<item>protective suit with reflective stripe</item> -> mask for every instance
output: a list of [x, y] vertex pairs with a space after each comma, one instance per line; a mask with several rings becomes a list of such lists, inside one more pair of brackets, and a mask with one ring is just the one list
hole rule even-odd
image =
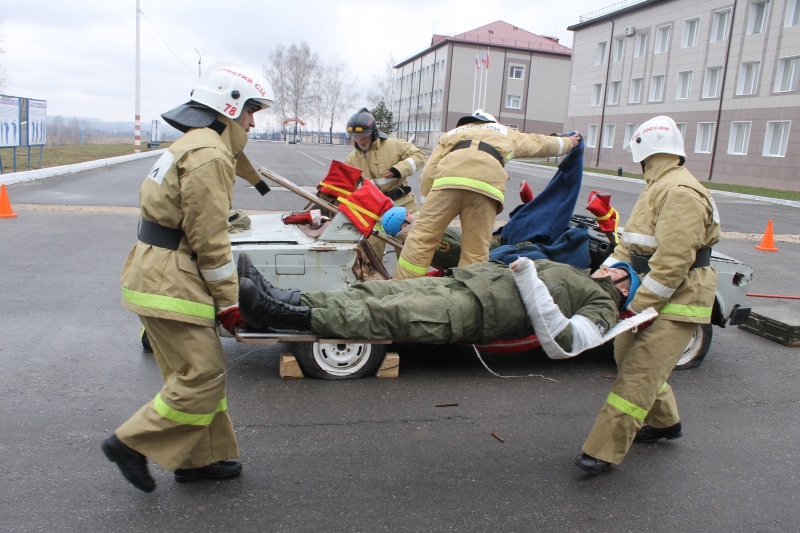
[[[487, 260], [496, 215], [502, 211], [505, 198], [505, 188], [509, 178], [504, 165], [514, 158], [559, 156], [568, 152], [572, 146], [565, 138], [521, 133], [495, 122], [472, 122], [460, 126], [444, 134], [430, 156], [421, 176], [421, 193], [427, 200], [405, 243], [398, 264], [394, 279], [407, 279], [424, 275], [430, 265], [435, 250], [448, 226], [456, 216], [460, 217], [463, 238], [459, 267]], [[469, 147], [463, 148], [465, 140]]]
[[[345, 163], [361, 169], [363, 178], [371, 180], [381, 192], [388, 193], [402, 187], [408, 187], [408, 177], [424, 167], [426, 160], [426, 156], [423, 150], [404, 140], [397, 138], [389, 138], [385, 139], [378, 137], [371, 144], [368, 150], [364, 151], [357, 147], [345, 158]], [[406, 208], [409, 213], [416, 214], [419, 210], [419, 205], [413, 192], [409, 192], [403, 196], [393, 200], [393, 205]], [[372, 236], [368, 241], [380, 258], [383, 254], [386, 242]], [[400, 175], [395, 178], [385, 178], [385, 174], [393, 167]]]
[[140, 191], [141, 217], [163, 227], [182, 230], [184, 234], [176, 251], [139, 241], [131, 250], [122, 272], [123, 304], [141, 316], [165, 381], [159, 393], [116, 431], [118, 438], [125, 444], [170, 470], [200, 467], [239, 456], [239, 452], [232, 424], [227, 412], [226, 389], [226, 359], [215, 325], [215, 317], [218, 311], [238, 302], [238, 276], [233, 262], [228, 230], [228, 217], [232, 204], [232, 193], [237, 173], [244, 175], [254, 171], [246, 158], [236, 159], [247, 143], [247, 133], [239, 123], [219, 114], [217, 128], [224, 127], [221, 133], [209, 127], [190, 129], [163, 154], [146, 177]]
[[686, 348], [699, 323], [709, 323], [714, 301], [716, 274], [711, 266], [692, 268], [697, 250], [710, 247], [719, 241], [720, 233], [719, 217], [711, 195], [681, 164], [681, 157], [667, 153], [656, 153], [643, 160], [646, 185], [633, 209], [617, 247], [605, 263], [631, 260], [631, 253], [650, 255], [649, 263], [650, 271], [642, 277], [642, 283], [628, 307], [637, 313], [650, 306], [659, 311], [658, 317], [642, 332], [621, 334], [615, 341], [615, 357], [619, 373], [583, 447], [583, 452], [594, 458], [616, 464], [621, 463], [643, 422], [659, 429], [677, 424], [680, 420], [674, 396], [667, 379]]

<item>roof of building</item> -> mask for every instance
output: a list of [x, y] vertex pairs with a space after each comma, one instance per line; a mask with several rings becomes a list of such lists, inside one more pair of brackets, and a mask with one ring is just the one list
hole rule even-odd
[[455, 42], [473, 44], [490, 48], [523, 50], [541, 52], [541, 53], [571, 56], [573, 50], [558, 43], [558, 39], [554, 37], [542, 36], [529, 32], [517, 26], [499, 20], [494, 22], [466, 32], [451, 36], [433, 34], [430, 47], [400, 62], [397, 66], [400, 66], [427, 53], [433, 49], [443, 45], [448, 42]]
[[642, 9], [650, 8], [652, 5], [673, 0], [622, 0], [622, 1], [579, 17], [579, 23], [569, 26], [566, 30], [575, 31], [587, 27], [600, 22], [604, 22], [608, 20], [613, 20], [615, 17]]

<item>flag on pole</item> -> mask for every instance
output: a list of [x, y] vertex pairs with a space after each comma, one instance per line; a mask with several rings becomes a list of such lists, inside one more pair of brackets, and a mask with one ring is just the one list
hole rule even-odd
[[486, 65], [486, 52], [487, 51], [483, 50], [481, 52], [481, 65]]
[[478, 55], [478, 53], [476, 50], [476, 59], [475, 57], [476, 70], [479, 70], [480, 67]]
[[485, 64], [488, 71], [489, 65], [489, 50], [487, 47], [486, 53]]

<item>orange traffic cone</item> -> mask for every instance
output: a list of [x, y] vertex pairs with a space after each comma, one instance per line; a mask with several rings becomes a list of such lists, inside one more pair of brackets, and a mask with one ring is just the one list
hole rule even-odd
[[8, 218], [17, 217], [17, 214], [13, 213], [10, 201], [7, 194], [6, 186], [4, 183], [0, 188], [0, 218]]
[[755, 246], [755, 248], [762, 251], [775, 252], [780, 250], [774, 245], [773, 228], [773, 220], [769, 220], [766, 229], [765, 233], [760, 244]]

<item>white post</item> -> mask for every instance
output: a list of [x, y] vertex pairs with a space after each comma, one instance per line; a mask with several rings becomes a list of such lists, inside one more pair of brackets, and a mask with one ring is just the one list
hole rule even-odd
[[134, 153], [140, 153], [141, 139], [140, 108], [140, 19], [140, 0], [136, 0], [136, 39], [135, 66], [136, 70], [135, 77], [135, 128]]

